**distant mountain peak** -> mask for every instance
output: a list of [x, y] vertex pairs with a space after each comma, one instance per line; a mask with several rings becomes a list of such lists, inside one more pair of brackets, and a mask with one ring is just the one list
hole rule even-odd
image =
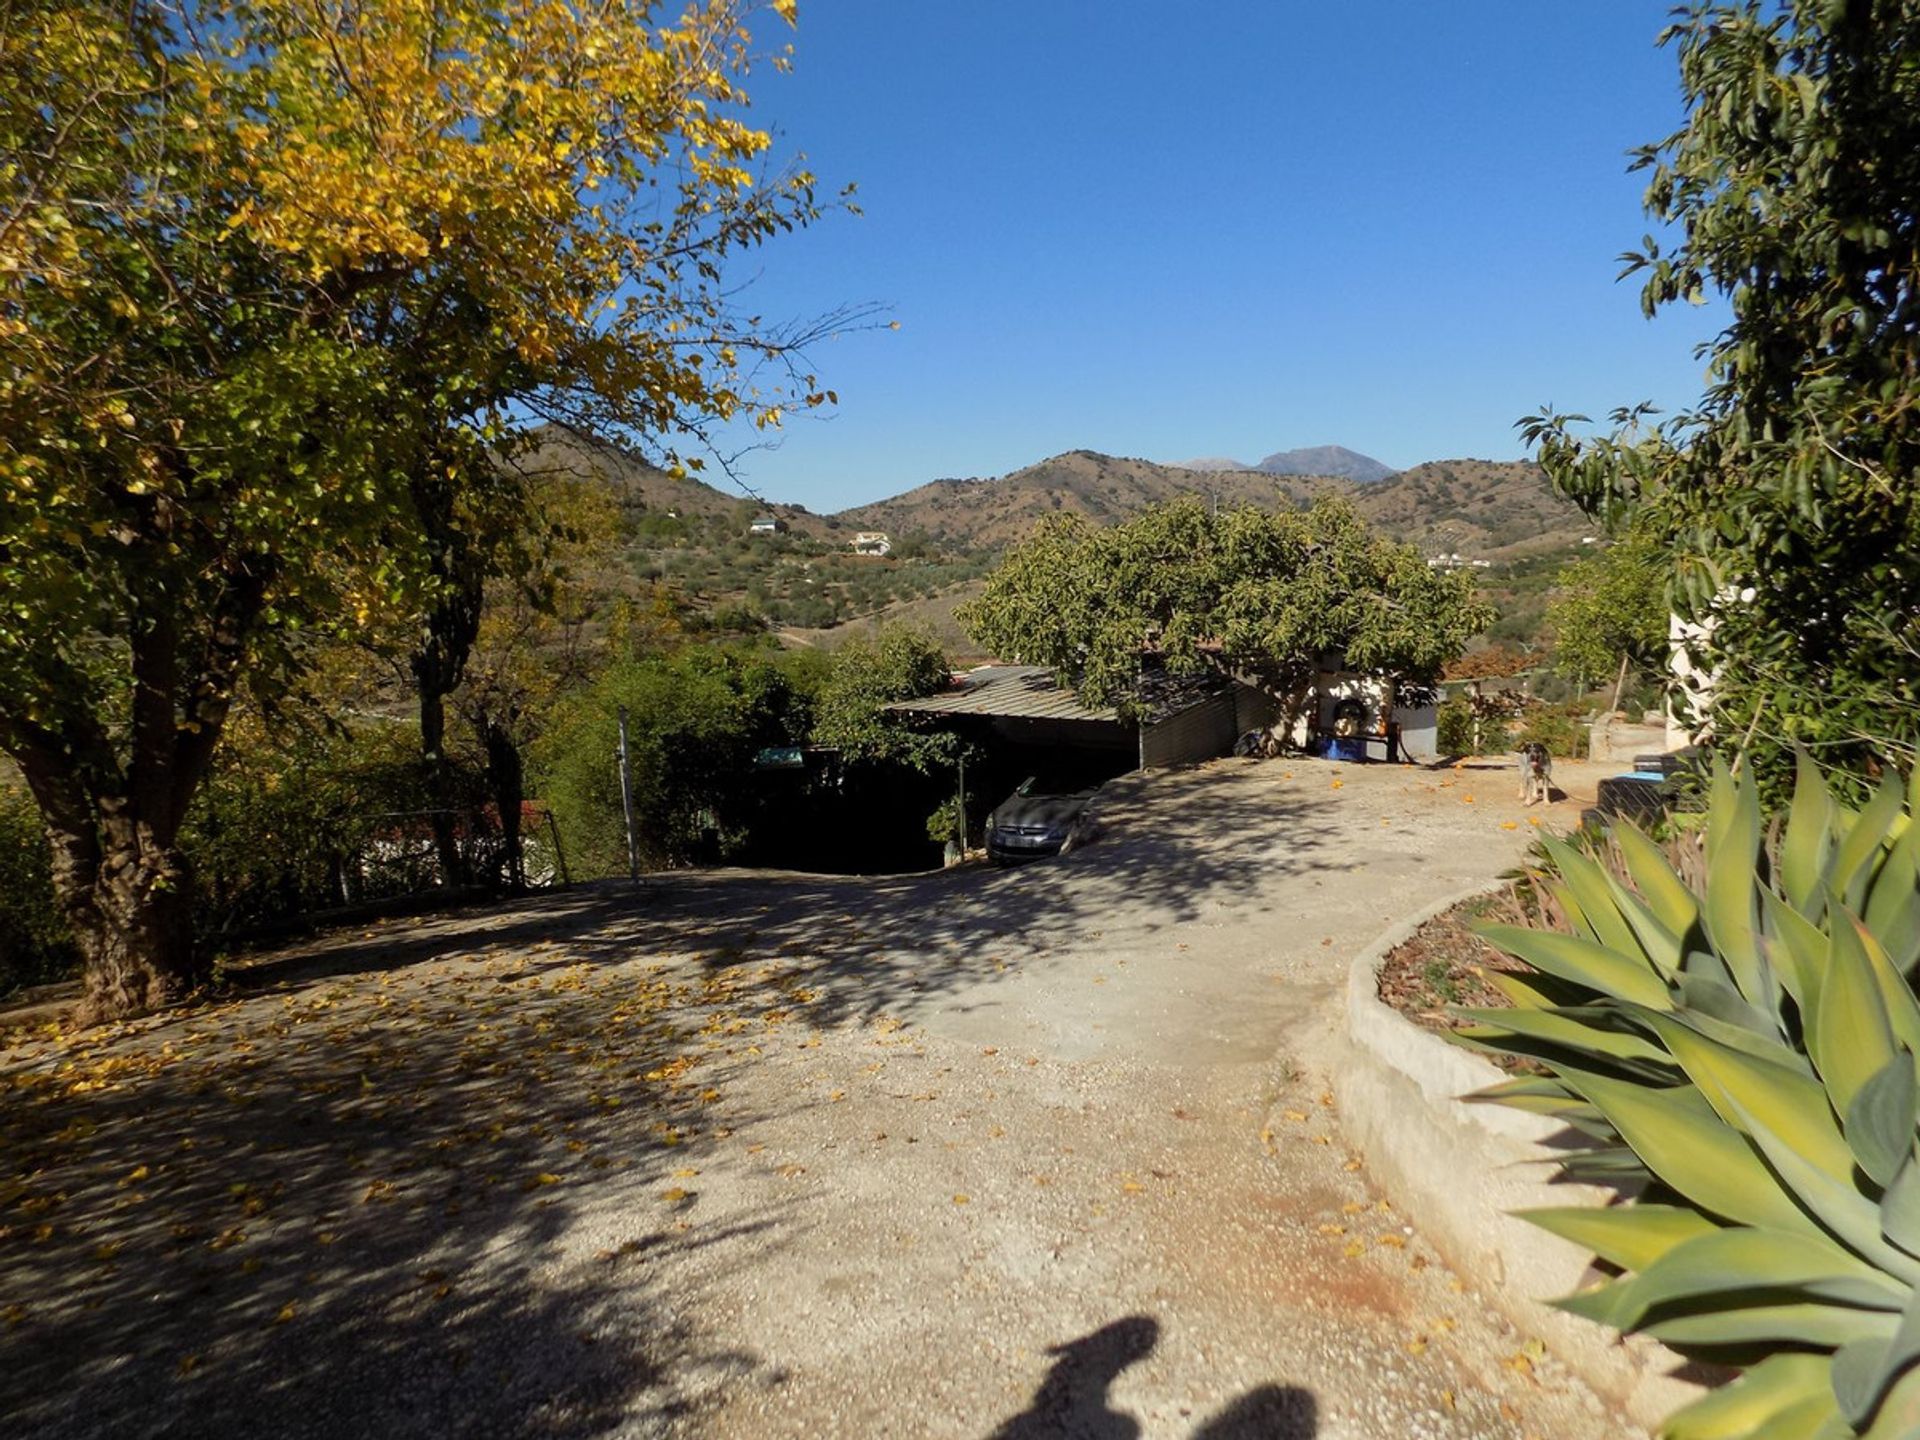
[[1344, 477], [1363, 483], [1372, 483], [1389, 478], [1398, 472], [1380, 461], [1338, 445], [1327, 445], [1289, 450], [1268, 455], [1251, 468], [1273, 475], [1303, 475]]
[[1245, 462], [1225, 457], [1201, 457], [1175, 463], [1178, 468], [1200, 472], [1247, 471], [1257, 468]]
[[1362, 483], [1374, 483], [1399, 473], [1379, 461], [1341, 446], [1326, 445], [1277, 452], [1251, 464], [1228, 457], [1203, 457], [1177, 462], [1177, 468], [1204, 473], [1235, 472], [1257, 472], [1279, 476], [1302, 476], [1346, 478]]

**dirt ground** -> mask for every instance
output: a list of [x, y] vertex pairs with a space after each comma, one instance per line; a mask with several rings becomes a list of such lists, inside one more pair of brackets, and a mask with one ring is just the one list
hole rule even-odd
[[1536, 819], [1570, 826], [1592, 777], [1563, 774], [1570, 798], [1528, 814], [1511, 771], [1234, 761], [1119, 781], [1102, 796], [1100, 837], [1068, 858], [1018, 869], [862, 880], [722, 871], [579, 889], [518, 905], [340, 935], [251, 965], [223, 1004], [94, 1035], [35, 1032], [0, 1057], [0, 1410], [20, 1434], [154, 1436], [1179, 1437], [1344, 1440], [1433, 1436], [1591, 1440], [1627, 1433], [1531, 1339], [1503, 1325], [1370, 1187], [1342, 1141], [1326, 1084], [1347, 960], [1396, 918], [1518, 863]]

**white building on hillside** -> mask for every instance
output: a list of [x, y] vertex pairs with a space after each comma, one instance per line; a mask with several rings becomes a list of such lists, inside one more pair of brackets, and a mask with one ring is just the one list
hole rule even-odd
[[853, 552], [857, 554], [877, 556], [886, 556], [892, 548], [889, 537], [883, 532], [858, 532], [851, 543]]

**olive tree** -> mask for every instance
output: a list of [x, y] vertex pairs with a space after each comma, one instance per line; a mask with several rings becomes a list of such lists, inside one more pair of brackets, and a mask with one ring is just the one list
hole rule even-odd
[[1007, 658], [1049, 666], [1088, 703], [1128, 710], [1138, 705], [1143, 657], [1156, 654], [1175, 673], [1227, 668], [1269, 688], [1289, 707], [1301, 703], [1323, 657], [1337, 656], [1344, 666], [1429, 683], [1493, 617], [1466, 573], [1430, 568], [1415, 548], [1378, 537], [1344, 501], [1324, 500], [1305, 511], [1276, 513], [1250, 507], [1217, 513], [1191, 497], [1152, 509], [1118, 526], [1101, 529], [1074, 515], [1051, 517], [1013, 550], [959, 617], [978, 641]]

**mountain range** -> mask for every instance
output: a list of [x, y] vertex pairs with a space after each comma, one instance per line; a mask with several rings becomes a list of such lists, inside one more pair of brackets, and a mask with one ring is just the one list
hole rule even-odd
[[840, 527], [885, 531], [896, 538], [918, 532], [945, 549], [999, 549], [1024, 537], [1039, 519], [1051, 513], [1074, 512], [1108, 525], [1183, 495], [1195, 495], [1220, 506], [1300, 507], [1326, 495], [1344, 496], [1381, 532], [1434, 554], [1454, 553], [1497, 561], [1575, 546], [1591, 526], [1576, 508], [1556, 494], [1538, 466], [1528, 461], [1448, 460], [1427, 463], [1368, 482], [1345, 476], [1278, 474], [1251, 468], [1205, 471], [1077, 449], [993, 479], [939, 480], [877, 502], [816, 519], [832, 534]]
[[[1343, 495], [1380, 531], [1433, 553], [1453, 553], [1498, 561], [1575, 546], [1591, 527], [1578, 510], [1553, 491], [1540, 467], [1528, 461], [1442, 460], [1371, 479], [1335, 474], [1302, 474], [1251, 467], [1205, 470], [1075, 449], [997, 477], [936, 480], [881, 500], [823, 516], [796, 504], [765, 503], [694, 480], [676, 480], [620, 450], [550, 431], [530, 464], [599, 472], [632, 510], [671, 510], [690, 516], [735, 516], [761, 508], [783, 519], [791, 530], [828, 541], [849, 540], [855, 531], [883, 530], [897, 541], [918, 534], [943, 551], [996, 551], [1018, 541], [1049, 513], [1078, 513], [1099, 524], [1117, 523], [1153, 505], [1191, 494], [1223, 507], [1246, 505], [1300, 507], [1324, 495]], [[1326, 451], [1365, 460], [1353, 452], [1325, 446]]]

